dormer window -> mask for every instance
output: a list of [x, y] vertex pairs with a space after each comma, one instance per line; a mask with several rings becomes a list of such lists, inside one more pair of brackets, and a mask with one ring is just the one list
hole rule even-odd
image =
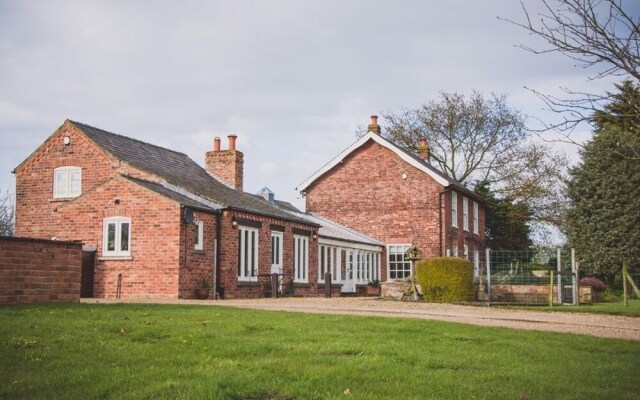
[[53, 198], [71, 198], [79, 196], [81, 193], [81, 174], [82, 170], [80, 167], [67, 166], [54, 169], [54, 177]]

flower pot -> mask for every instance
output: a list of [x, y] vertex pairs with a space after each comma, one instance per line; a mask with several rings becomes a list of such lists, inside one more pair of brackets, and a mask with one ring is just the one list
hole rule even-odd
[[380, 287], [371, 286], [367, 286], [366, 289], [366, 294], [369, 296], [380, 296]]
[[210, 289], [209, 289], [200, 288], [196, 290], [196, 296], [197, 298], [202, 300], [210, 298], [209, 297], [209, 295]]

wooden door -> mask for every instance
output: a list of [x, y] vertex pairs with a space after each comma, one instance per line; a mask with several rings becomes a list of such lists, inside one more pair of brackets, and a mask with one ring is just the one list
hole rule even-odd
[[94, 278], [95, 256], [96, 252], [94, 251], [83, 251], [82, 256], [81, 288], [80, 297], [85, 298], [93, 298]]

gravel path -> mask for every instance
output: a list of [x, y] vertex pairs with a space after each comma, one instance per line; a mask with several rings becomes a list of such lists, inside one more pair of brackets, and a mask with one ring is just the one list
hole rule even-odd
[[[166, 303], [179, 304], [197, 304], [293, 312], [328, 314], [341, 314], [426, 319], [485, 326], [579, 334], [601, 337], [640, 341], [640, 318], [594, 314], [580, 313], [531, 311], [443, 304], [390, 301], [373, 298], [321, 298], [292, 298], [208, 301], [186, 300], [168, 301], [146, 300], [127, 300], [122, 302]], [[112, 303], [121, 301], [101, 299], [81, 299], [85, 303]]]

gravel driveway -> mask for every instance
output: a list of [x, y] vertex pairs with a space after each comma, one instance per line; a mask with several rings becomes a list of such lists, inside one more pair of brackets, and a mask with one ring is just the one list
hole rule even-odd
[[[602, 337], [640, 341], [640, 318], [597, 314], [517, 310], [444, 304], [404, 302], [373, 298], [343, 298], [291, 298], [211, 301], [183, 300], [172, 301], [126, 300], [126, 302], [189, 304], [201, 304], [231, 307], [293, 312], [328, 314], [341, 314], [426, 319], [486, 326], [579, 334]], [[81, 299], [85, 303], [111, 303], [120, 301], [101, 299]]]

